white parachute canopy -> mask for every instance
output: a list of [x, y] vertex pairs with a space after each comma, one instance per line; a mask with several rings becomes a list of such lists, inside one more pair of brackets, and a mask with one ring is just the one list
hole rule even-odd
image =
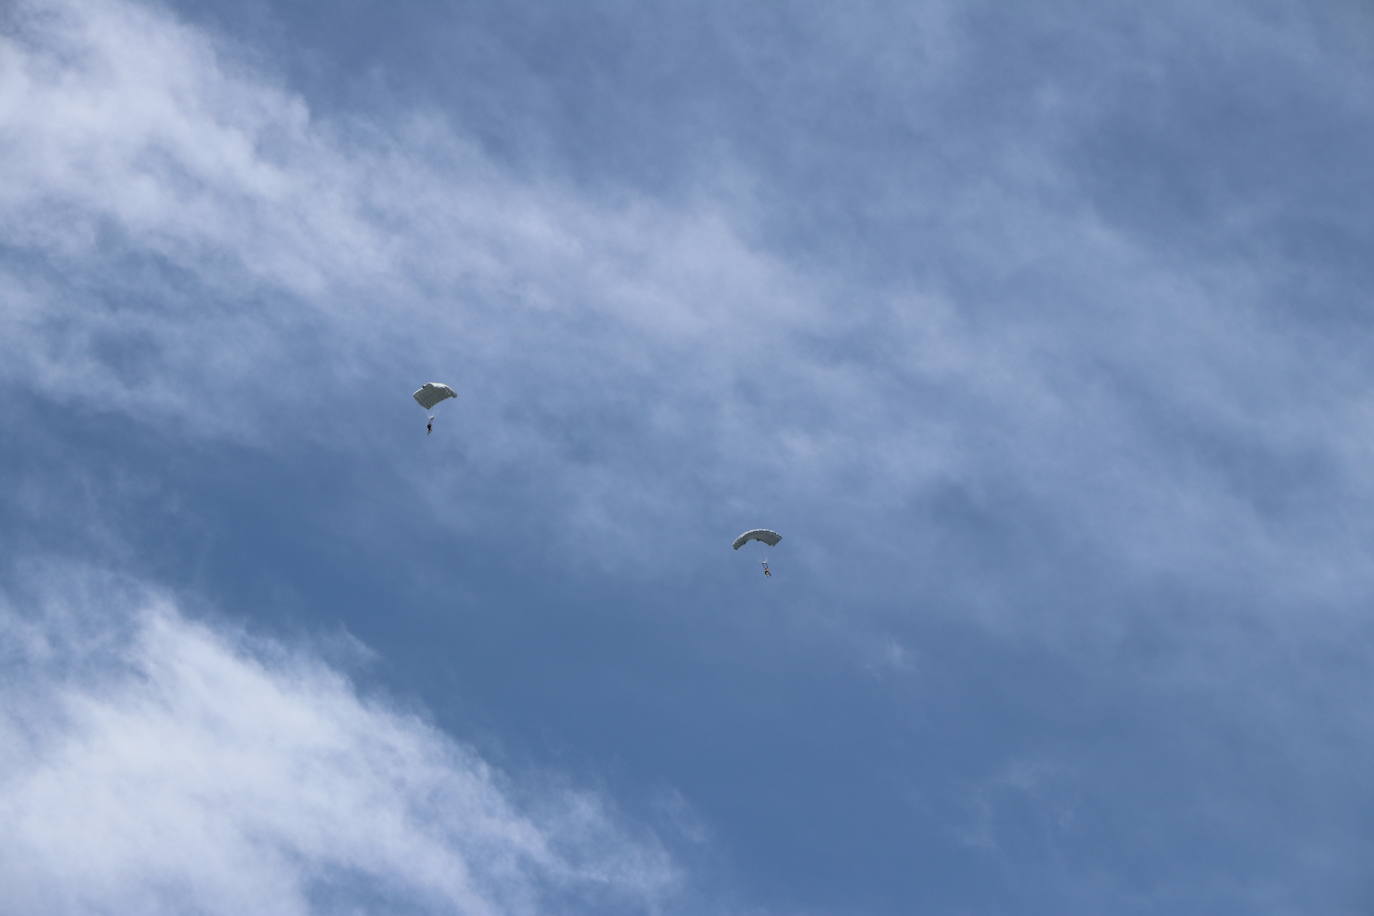
[[748, 541], [757, 540], [771, 547], [776, 545], [781, 539], [781, 535], [771, 530], [765, 529], [753, 529], [740, 534], [733, 542], [733, 549], [738, 550]]
[[427, 382], [419, 389], [413, 393], [413, 398], [423, 407], [427, 409], [433, 408], [438, 403], [448, 398], [457, 398], [456, 394], [451, 387], [446, 384], [435, 382]]

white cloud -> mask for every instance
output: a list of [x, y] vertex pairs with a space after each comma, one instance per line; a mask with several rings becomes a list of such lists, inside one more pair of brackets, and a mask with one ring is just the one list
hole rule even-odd
[[[663, 512], [669, 500], [655, 489], [622, 486], [646, 454], [691, 443], [711, 457], [702, 472], [719, 475], [723, 465], [778, 467], [789, 456], [754, 448], [767, 402], [730, 412], [719, 407], [727, 390], [775, 375], [778, 389], [805, 370], [776, 352], [792, 331], [823, 326], [818, 302], [795, 272], [746, 243], [720, 204], [706, 200], [671, 209], [633, 196], [599, 200], [537, 178], [514, 176], [482, 155], [442, 118], [420, 110], [386, 114], [385, 119], [324, 122], [254, 65], [247, 52], [181, 24], [157, 7], [112, 2], [72, 3], [27, 1], [0, 42], [0, 118], [11, 179], [0, 192], [0, 233], [13, 255], [0, 271], [11, 296], [0, 316], [0, 380], [51, 398], [175, 427], [187, 437], [229, 438], [267, 448], [288, 423], [295, 438], [322, 435], [335, 447], [333, 426], [298, 423], [301, 412], [378, 396], [408, 410], [404, 395], [415, 382], [443, 373], [467, 395], [465, 424], [483, 437], [473, 473], [497, 474], [518, 463], [586, 529], [604, 533], [609, 519]], [[600, 410], [636, 416], [652, 404], [654, 441], [644, 450], [598, 442], [595, 458], [563, 462], [567, 441], [596, 426]], [[429, 485], [436, 505], [452, 504], [441, 483]], [[541, 472], [553, 461], [567, 465], [558, 476]]]
[[541, 779], [519, 785], [412, 713], [360, 695], [345, 676], [312, 653], [189, 620], [166, 598], [133, 583], [62, 565], [44, 567], [23, 596], [10, 596], [0, 611], [7, 677], [0, 691], [0, 820], [0, 879], [9, 913], [272, 913], [420, 911], [482, 913], [565, 911], [568, 907], [654, 909], [671, 893], [678, 876], [667, 854], [652, 836], [622, 824], [601, 797]]
[[[659, 529], [663, 554], [734, 517], [784, 506], [817, 525], [818, 562], [843, 543], [906, 557], [940, 532], [879, 533], [956, 488], [993, 503], [1009, 491], [1071, 533], [1105, 550], [1126, 576], [1236, 577], [1247, 568], [1291, 566], [1283, 587], [1321, 592], [1366, 587], [1371, 571], [1324, 560], [1343, 549], [1317, 519], [1267, 517], [1265, 488], [1244, 484], [1233, 458], [1198, 453], [1199, 430], [1283, 469], [1311, 456], [1370, 502], [1354, 471], [1367, 463], [1367, 397], [1351, 393], [1355, 348], [1325, 339], [1321, 370], [1297, 349], [1285, 318], [1257, 314], [1252, 301], [1284, 266], [1233, 258], [1188, 265], [1101, 217], [1064, 155], [1063, 119], [1029, 125], [1013, 149], [984, 151], [967, 172], [920, 172], [930, 185], [895, 189], [893, 206], [925, 208], [920, 230], [902, 240], [950, 272], [992, 278], [987, 295], [949, 287], [940, 276], [893, 292], [832, 271], [814, 251], [790, 256], [759, 243], [757, 206], [727, 158], [719, 188], [673, 203], [580, 188], [502, 167], [437, 112], [411, 109], [324, 119], [247, 51], [183, 23], [153, 5], [26, 0], [0, 40], [0, 127], [10, 179], [0, 190], [0, 237], [22, 256], [1, 264], [0, 382], [174, 428], [191, 438], [232, 438], [269, 449], [286, 434], [340, 448], [340, 429], [377, 403], [409, 411], [403, 391], [441, 373], [465, 394], [453, 421], [472, 442], [461, 474], [424, 482], [423, 491], [447, 524], [482, 532], [516, 501], [559, 515], [546, 536], [579, 561], [644, 568], [613, 545], [629, 520], [681, 520]], [[960, 91], [962, 63], [932, 55], [909, 119], [931, 118]], [[460, 494], [504, 484], [502, 504], [449, 511]], [[967, 53], [968, 37], [934, 12], [935, 31]], [[346, 446], [389, 449], [361, 433]], [[402, 474], [377, 489], [414, 485]]]

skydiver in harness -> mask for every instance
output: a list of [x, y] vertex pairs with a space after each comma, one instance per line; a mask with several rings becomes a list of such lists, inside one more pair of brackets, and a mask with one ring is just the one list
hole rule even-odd
[[[413, 399], [423, 408], [427, 411], [433, 408], [439, 403], [448, 398], [456, 398], [457, 394], [446, 384], [434, 382], [426, 382], [412, 394]], [[432, 427], [435, 417], [429, 414], [426, 426], [427, 435], [432, 434]]]
[[766, 560], [761, 562], [763, 574], [767, 577], [771, 577], [771, 571]]

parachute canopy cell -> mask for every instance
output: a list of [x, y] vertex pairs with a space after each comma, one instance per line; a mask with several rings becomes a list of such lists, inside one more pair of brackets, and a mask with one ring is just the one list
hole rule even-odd
[[776, 532], [766, 529], [754, 529], [743, 533], [736, 538], [733, 543], [733, 549], [737, 550], [750, 540], [757, 540], [773, 547], [781, 540], [781, 536]]
[[434, 382], [428, 382], [412, 394], [414, 398], [423, 408], [430, 409], [443, 400], [457, 397], [456, 393], [446, 384]]

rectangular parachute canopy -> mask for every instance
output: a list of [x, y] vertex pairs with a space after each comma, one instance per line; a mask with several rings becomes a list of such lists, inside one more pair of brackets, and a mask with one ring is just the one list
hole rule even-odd
[[749, 541], [757, 540], [770, 546], [775, 546], [781, 539], [781, 535], [774, 531], [767, 529], [754, 529], [743, 533], [736, 538], [732, 545], [736, 551]]
[[429, 409], [446, 398], [456, 398], [456, 394], [448, 385], [441, 383], [429, 382], [413, 393], [413, 397], [422, 407]]

